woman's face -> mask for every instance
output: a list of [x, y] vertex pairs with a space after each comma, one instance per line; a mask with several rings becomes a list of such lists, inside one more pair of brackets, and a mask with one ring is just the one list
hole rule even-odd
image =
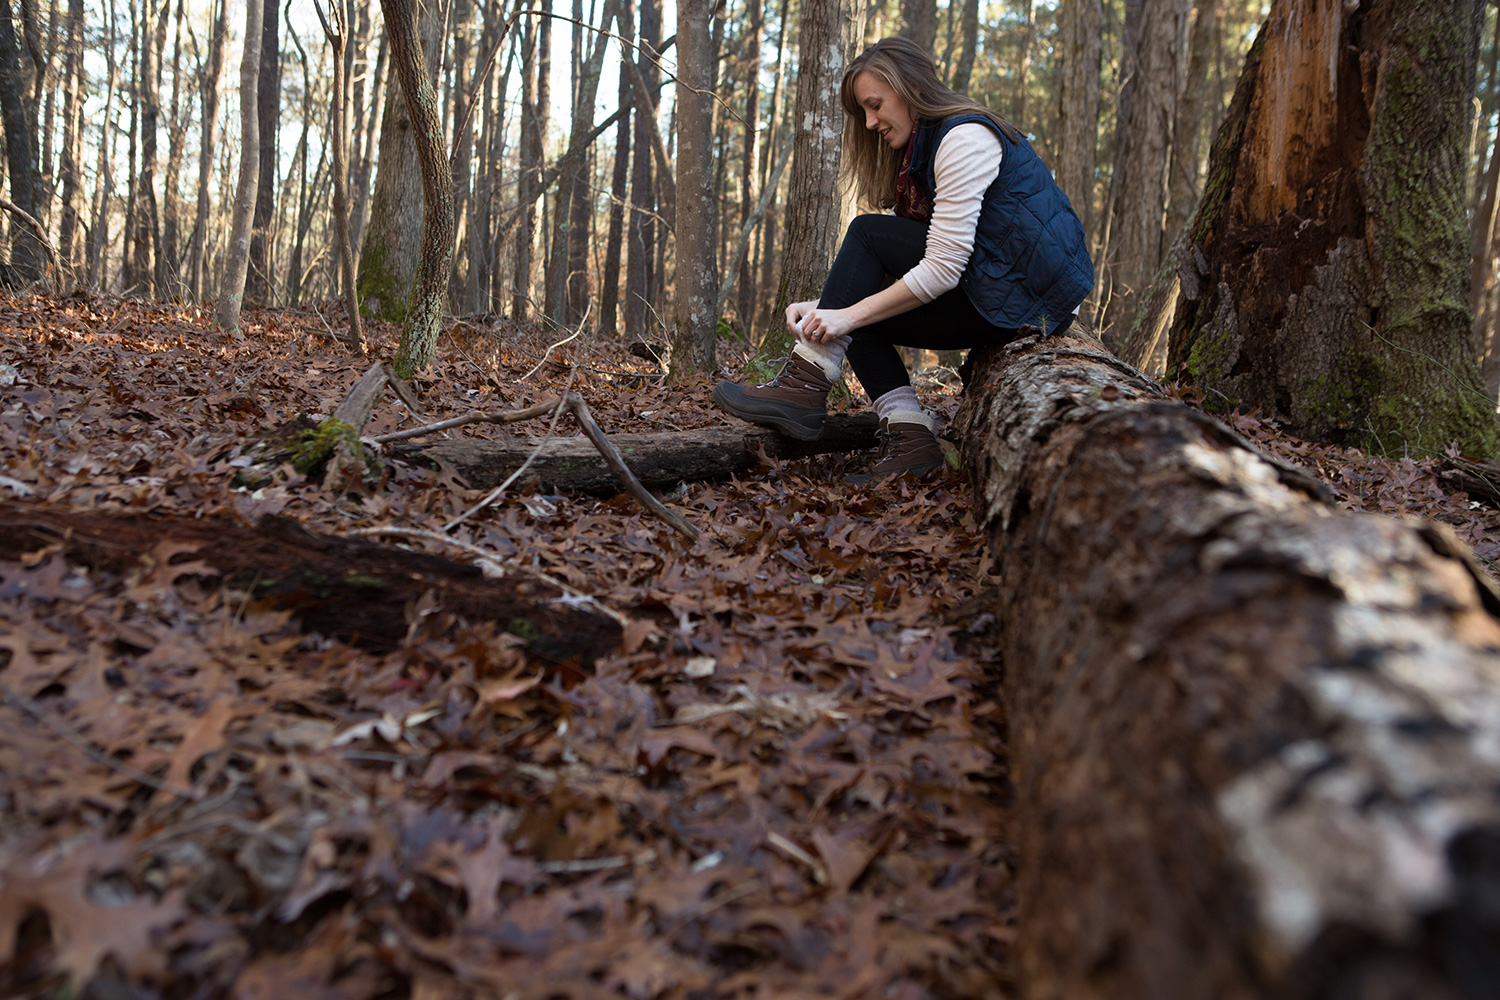
[[907, 103], [882, 79], [873, 73], [866, 71], [858, 74], [853, 81], [853, 89], [856, 100], [864, 112], [866, 128], [876, 132], [892, 149], [899, 150], [904, 148], [911, 138], [914, 126], [914, 118]]

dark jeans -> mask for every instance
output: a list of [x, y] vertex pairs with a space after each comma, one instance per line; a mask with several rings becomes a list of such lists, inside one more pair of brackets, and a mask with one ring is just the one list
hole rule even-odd
[[[1020, 331], [994, 326], [977, 311], [961, 288], [955, 288], [927, 304], [853, 331], [846, 357], [872, 401], [910, 381], [897, 345], [943, 351], [1004, 344], [1016, 338]], [[928, 225], [891, 215], [858, 215], [849, 227], [819, 298], [821, 308], [844, 308], [885, 288], [893, 276], [899, 277], [919, 263], [925, 254]]]

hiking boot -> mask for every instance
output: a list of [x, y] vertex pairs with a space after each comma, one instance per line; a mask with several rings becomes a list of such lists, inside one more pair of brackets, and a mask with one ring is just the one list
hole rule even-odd
[[894, 415], [902, 419], [882, 418], [877, 435], [881, 443], [880, 455], [869, 473], [846, 475], [844, 481], [860, 484], [905, 473], [920, 477], [942, 468], [947, 460], [936, 436], [932, 420], [924, 414], [901, 414]]
[[712, 392], [713, 401], [726, 412], [749, 422], [770, 427], [799, 440], [812, 441], [821, 435], [827, 417], [826, 400], [832, 385], [831, 380], [816, 362], [793, 353], [773, 379], [758, 386], [747, 386], [733, 382], [720, 382]]

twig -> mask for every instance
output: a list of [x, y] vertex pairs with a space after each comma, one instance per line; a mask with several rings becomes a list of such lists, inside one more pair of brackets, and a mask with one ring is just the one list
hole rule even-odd
[[437, 532], [392, 526], [351, 530], [347, 534], [357, 536], [399, 536], [417, 538], [453, 547], [472, 556], [481, 563], [481, 568], [490, 567], [498, 575], [502, 576], [513, 571], [529, 576], [557, 588], [570, 597], [588, 603], [623, 627], [629, 625], [630, 621], [626, 616], [587, 594], [548, 574], [523, 566], [506, 567], [495, 560], [491, 554], [475, 545]]
[[557, 397], [550, 397], [544, 401], [519, 410], [490, 413], [474, 410], [465, 415], [414, 428], [384, 434], [369, 439], [379, 444], [383, 444], [405, 440], [475, 423], [509, 424], [542, 416], [558, 405]]
[[8, 200], [0, 196], [0, 207], [16, 216], [31, 230], [35, 238], [42, 244], [48, 255], [53, 267], [61, 279], [62, 268], [57, 250], [49, 240], [45, 229], [37, 219]]
[[142, 785], [191, 801], [198, 798], [197, 793], [161, 779], [130, 765], [115, 759], [93, 747], [84, 737], [48, 712], [37, 702], [0, 681], [0, 692], [4, 698], [29, 714], [44, 726], [98, 763]]
[[609, 468], [621, 479], [632, 496], [672, 527], [692, 541], [696, 541], [701, 536], [697, 528], [667, 508], [656, 497], [643, 487], [624, 461], [618, 451], [595, 422], [584, 400], [577, 393], [568, 392], [566, 396], [568, 404], [586, 434], [600, 452]]
[[576, 328], [570, 335], [551, 345], [545, 350], [542, 359], [529, 371], [516, 381], [524, 381], [540, 369], [546, 361], [552, 350], [565, 344], [578, 337], [582, 332], [592, 310], [593, 300], [589, 299], [585, 312]]
[[566, 396], [576, 374], [575, 369], [570, 372], [569, 380], [564, 392], [564, 396], [558, 400], [547, 434], [538, 443], [519, 468], [476, 505], [444, 525], [444, 532], [449, 531], [494, 501], [528, 469], [553, 435], [560, 417], [565, 407]]

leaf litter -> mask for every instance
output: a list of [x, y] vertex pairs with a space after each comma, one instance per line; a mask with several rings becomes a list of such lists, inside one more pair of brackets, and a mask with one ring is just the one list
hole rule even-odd
[[[222, 337], [204, 311], [121, 299], [0, 296], [0, 497], [5, 515], [128, 515], [160, 534], [157, 543], [104, 559], [107, 539], [4, 530], [0, 553], [0, 995], [183, 997], [960, 997], [1009, 995], [1014, 911], [1003, 713], [983, 550], [963, 478], [848, 487], [838, 477], [865, 456], [783, 463], [732, 483], [687, 485], [665, 499], [705, 534], [691, 546], [627, 497], [506, 496], [436, 544], [444, 525], [479, 499], [448, 471], [391, 465], [381, 489], [337, 496], [290, 468], [260, 490], [232, 485], [259, 436], [300, 414], [330, 414], [367, 365], [323, 337], [339, 310], [246, 311], [246, 339]], [[478, 550], [502, 574], [562, 584], [622, 617], [618, 643], [591, 663], [537, 655], [517, 622], [457, 615], [431, 592], [406, 604], [388, 640], [351, 640], [229, 573], [182, 524], [270, 531], [270, 516], [324, 535], [375, 537], [463, 562]], [[516, 409], [573, 384], [608, 433], [718, 426], [705, 379], [670, 387], [617, 343], [569, 344], [523, 381], [555, 336], [539, 328], [463, 319], [446, 331], [434, 369], [420, 378], [421, 421], [388, 397], [364, 431], [370, 436], [479, 409]], [[1270, 422], [1242, 415], [1236, 429], [1332, 482], [1341, 503], [1447, 519], [1487, 562], [1496, 559], [1494, 513], [1441, 486], [1430, 463], [1377, 460], [1286, 438]], [[924, 401], [951, 415], [954, 389], [927, 381]], [[397, 331], [374, 323], [374, 348], [389, 351]], [[463, 437], [509, 432], [470, 424]]]

